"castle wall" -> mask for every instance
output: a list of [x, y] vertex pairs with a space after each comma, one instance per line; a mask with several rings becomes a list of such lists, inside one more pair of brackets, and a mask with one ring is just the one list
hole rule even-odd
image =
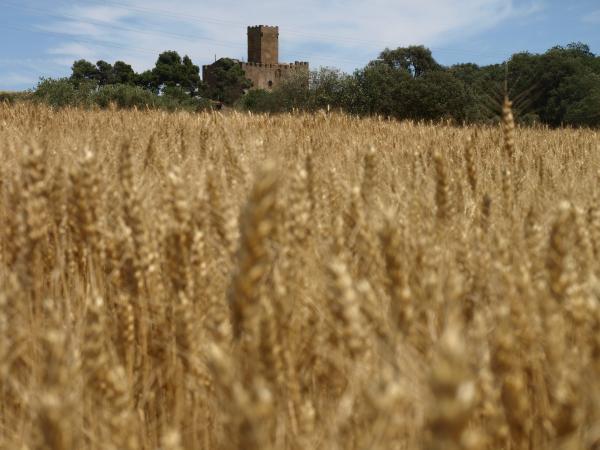
[[277, 86], [285, 79], [299, 73], [305, 73], [308, 77], [309, 69], [308, 63], [304, 62], [296, 62], [293, 64], [270, 64], [250, 63], [241, 62], [240, 64], [245, 73], [247, 78], [253, 82], [253, 88], [258, 89], [271, 90]]

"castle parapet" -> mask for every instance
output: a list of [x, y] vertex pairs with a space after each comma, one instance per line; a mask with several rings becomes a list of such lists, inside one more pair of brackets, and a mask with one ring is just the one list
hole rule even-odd
[[241, 62], [242, 65], [249, 67], [254, 67], [268, 69], [291, 69], [308, 67], [310, 63], [306, 62], [301, 62], [297, 61], [293, 63], [279, 63], [279, 64], [251, 62]]
[[277, 26], [259, 25], [255, 25], [257, 26], [248, 26], [248, 31], [267, 30], [274, 31], [278, 31], [279, 27]]

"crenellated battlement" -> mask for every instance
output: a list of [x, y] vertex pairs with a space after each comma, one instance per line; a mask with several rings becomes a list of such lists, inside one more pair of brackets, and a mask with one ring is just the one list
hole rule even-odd
[[278, 31], [280, 27], [276, 26], [261, 25], [257, 25], [255, 26], [248, 26], [248, 31], [265, 30], [274, 31]]
[[248, 66], [253, 67], [274, 69], [294, 69], [300, 67], [308, 67], [309, 63], [307, 62], [303, 62], [295, 61], [297, 62], [286, 64], [287, 63], [269, 64], [265, 63], [247, 62], [240, 62], [244, 66]]

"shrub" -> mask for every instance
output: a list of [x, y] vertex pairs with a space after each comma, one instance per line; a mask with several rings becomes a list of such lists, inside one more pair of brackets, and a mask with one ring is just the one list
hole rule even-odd
[[[107, 108], [111, 105], [115, 105], [119, 108], [125, 109], [130, 108], [163, 108], [171, 111], [175, 110], [202, 111], [210, 109], [211, 105], [210, 101], [204, 98], [192, 97], [180, 87], [165, 87], [163, 94], [159, 95], [147, 89], [127, 84], [116, 84], [101, 86], [94, 80], [48, 79], [40, 80], [36, 89], [31, 95], [34, 101], [47, 104], [58, 108], [71, 106], [88, 108], [93, 107]], [[0, 101], [8, 101], [12, 103], [16, 97], [11, 93], [7, 93], [0, 96]]]
[[33, 94], [33, 99], [37, 101], [42, 102], [54, 107], [79, 106], [90, 106], [91, 95], [97, 88], [96, 82], [90, 81], [80, 82], [77, 87], [67, 78], [54, 79], [48, 78], [41, 78]]
[[189, 111], [203, 111], [211, 108], [211, 104], [210, 100], [203, 98], [193, 97], [181, 87], [177, 86], [168, 86], [163, 89], [162, 95], [156, 97], [158, 106], [170, 110], [176, 110], [181, 109]]
[[157, 105], [157, 96], [151, 92], [142, 88], [135, 86], [120, 84], [104, 86], [100, 88], [93, 94], [92, 99], [93, 103], [101, 108], [105, 108], [114, 104], [120, 108], [130, 108], [134, 107], [143, 108], [147, 107], [152, 108]]
[[238, 103], [238, 107], [244, 110], [263, 113], [268, 112], [277, 112], [279, 109], [278, 100], [274, 94], [265, 90], [258, 89], [254, 90], [250, 90], [246, 95], [242, 97]]

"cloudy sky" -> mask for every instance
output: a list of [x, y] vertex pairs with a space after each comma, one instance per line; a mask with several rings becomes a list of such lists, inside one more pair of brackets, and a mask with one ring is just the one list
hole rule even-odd
[[314, 66], [330, 66], [350, 71], [363, 66], [384, 48], [421, 44], [431, 47], [437, 61], [448, 65], [460, 62], [490, 63], [503, 61], [516, 51], [542, 52], [553, 46], [578, 41], [588, 43], [596, 54], [600, 53], [600, 0], [236, 0], [71, 0], [0, 0], [0, 91], [31, 88], [41, 76], [64, 76], [69, 74], [70, 66], [75, 59], [126, 61], [139, 71], [150, 68], [162, 50], [176, 50], [191, 57], [195, 63], [201, 65], [223, 56], [246, 59], [246, 25], [264, 24], [280, 26], [280, 59], [284, 61], [307, 60]]

